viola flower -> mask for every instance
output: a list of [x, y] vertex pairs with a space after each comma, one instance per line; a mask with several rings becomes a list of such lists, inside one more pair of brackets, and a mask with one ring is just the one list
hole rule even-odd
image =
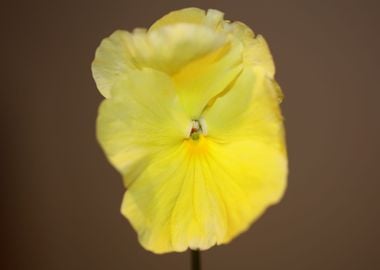
[[109, 161], [121, 174], [127, 189], [120, 210], [133, 226], [143, 247], [155, 253], [180, 252], [189, 248], [204, 250], [216, 245], [227, 243], [244, 231], [270, 206], [280, 201], [286, 187], [287, 169], [287, 158], [282, 117], [279, 106], [283, 95], [274, 78], [275, 70], [271, 54], [263, 37], [255, 34], [243, 23], [224, 20], [222, 12], [210, 9], [206, 12], [197, 8], [188, 8], [172, 12], [157, 21], [148, 29], [135, 29], [132, 33], [120, 30], [103, 40], [96, 52], [92, 70], [99, 91], [105, 98], [100, 107], [97, 122], [97, 137]]

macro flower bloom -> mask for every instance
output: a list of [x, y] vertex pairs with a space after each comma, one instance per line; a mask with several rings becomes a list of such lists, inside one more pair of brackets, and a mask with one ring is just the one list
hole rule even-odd
[[205, 250], [214, 245], [227, 243], [248, 228], [269, 206], [278, 202], [285, 192], [287, 177], [287, 158], [282, 117], [279, 105], [282, 99], [281, 91], [274, 78], [275, 70], [271, 54], [263, 37], [255, 34], [243, 23], [224, 20], [222, 12], [211, 9], [206, 12], [197, 8], [188, 8], [172, 12], [157, 21], [148, 29], [135, 29], [132, 33], [118, 30], [102, 41], [96, 52], [92, 67], [93, 76], [100, 92], [105, 98], [100, 107], [97, 122], [97, 137], [109, 161], [121, 173], [126, 189], [120, 210], [136, 231], [143, 247], [155, 253], [180, 252], [189, 248]]

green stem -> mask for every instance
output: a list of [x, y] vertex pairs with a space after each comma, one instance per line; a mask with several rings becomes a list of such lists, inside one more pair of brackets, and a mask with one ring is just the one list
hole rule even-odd
[[191, 250], [191, 270], [201, 270], [201, 259], [200, 257], [201, 255], [199, 250]]

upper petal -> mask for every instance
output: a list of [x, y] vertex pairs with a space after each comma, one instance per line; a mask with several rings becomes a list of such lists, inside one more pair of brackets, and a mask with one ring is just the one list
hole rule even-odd
[[243, 57], [245, 66], [250, 67], [257, 70], [261, 70], [265, 74], [271, 78], [273, 78], [275, 73], [275, 68], [272, 56], [268, 45], [263, 36], [259, 35], [255, 36], [254, 31], [245, 24], [239, 21], [231, 23], [225, 22], [223, 28], [225, 32], [230, 33], [238, 40], [243, 44], [244, 49], [244, 53]]
[[256, 36], [250, 27], [243, 23], [238, 21], [232, 22], [223, 20], [224, 13], [214, 9], [210, 9], [206, 11], [198, 8], [191, 7], [173, 11], [156, 21], [150, 28], [150, 30], [155, 30], [161, 27], [181, 23], [187, 23], [203, 25], [211, 28], [215, 31], [221, 32], [225, 35], [231, 35], [244, 45], [244, 62], [253, 67], [262, 69], [271, 77], [273, 77], [275, 72], [275, 66], [268, 45], [262, 35]]
[[164, 16], [156, 21], [150, 28], [150, 31], [156, 30], [159, 28], [173, 24], [180, 23], [202, 24], [204, 23], [205, 17], [205, 11], [201, 9], [193, 7], [189, 7], [191, 8], [186, 8], [178, 10], [173, 11]]
[[242, 67], [242, 48], [241, 44], [231, 41], [218, 50], [203, 57], [193, 61], [181, 68], [177, 73], [173, 74], [173, 79], [175, 83], [178, 94], [185, 110], [191, 118], [195, 119], [199, 118], [201, 114], [210, 100], [226, 89], [237, 77], [241, 71]]
[[184, 66], [195, 59], [200, 58], [222, 47], [226, 44], [227, 40], [225, 36], [212, 30], [211, 28], [200, 25], [185, 23], [178, 24], [162, 27], [154, 31], [147, 32], [145, 29], [135, 29], [133, 33], [118, 30], [109, 37], [103, 40], [97, 50], [92, 66], [93, 75], [99, 90], [106, 98], [110, 98], [110, 90], [120, 77], [122, 75], [128, 75], [129, 71], [148, 67], [154, 69], [170, 74], [177, 72]]
[[223, 46], [226, 42], [226, 37], [218, 33], [207, 27], [200, 25], [185, 23], [179, 23], [177, 24], [161, 27], [156, 30], [147, 32], [143, 31], [135, 31], [128, 42], [128, 48], [137, 65], [141, 67], [150, 67], [164, 72], [168, 74], [172, 74], [176, 72], [185, 65], [193, 60], [203, 56]]
[[100, 92], [105, 97], [109, 99], [111, 88], [121, 75], [125, 75], [130, 69], [136, 69], [136, 67], [127, 46], [130, 34], [126, 31], [119, 30], [115, 32], [109, 37], [104, 39], [96, 51], [95, 58], [92, 64], [92, 71], [94, 79]]
[[178, 10], [173, 11], [164, 16], [158, 20], [150, 27], [150, 31], [155, 30], [162, 27], [179, 23], [187, 23], [203, 25], [208, 26], [214, 28], [221, 26], [223, 19], [223, 12], [214, 9], [210, 9], [206, 12], [201, 9], [193, 7], [189, 7], [191, 8], [186, 8]]

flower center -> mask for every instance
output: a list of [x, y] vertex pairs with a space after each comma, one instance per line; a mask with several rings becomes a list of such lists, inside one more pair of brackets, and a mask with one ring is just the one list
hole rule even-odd
[[189, 136], [192, 140], [199, 140], [200, 136], [203, 135], [207, 135], [207, 127], [204, 119], [199, 119], [201, 120], [192, 120], [192, 125], [191, 130]]

